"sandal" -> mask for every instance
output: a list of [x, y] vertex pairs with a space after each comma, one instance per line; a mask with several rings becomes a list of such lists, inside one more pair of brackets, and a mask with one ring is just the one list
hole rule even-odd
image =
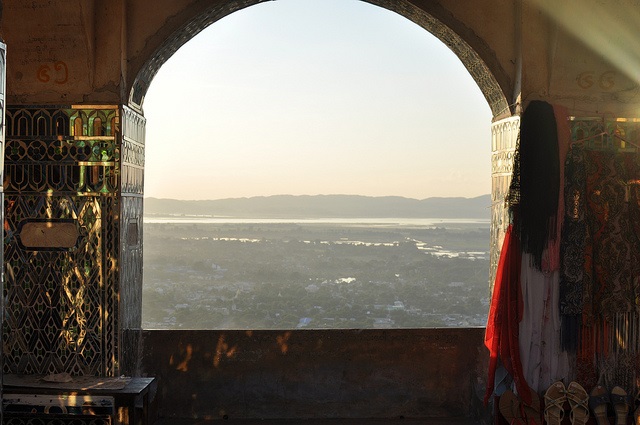
[[589, 401], [589, 406], [594, 414], [596, 421], [598, 425], [609, 425], [607, 413], [607, 406], [610, 400], [609, 395], [605, 388], [601, 386], [597, 386], [591, 391]]
[[629, 409], [629, 403], [627, 394], [625, 390], [618, 386], [617, 386], [612, 389], [610, 397], [616, 416], [616, 425], [626, 425]]
[[524, 417], [524, 413], [521, 407], [521, 403], [517, 396], [510, 390], [506, 390], [500, 397], [499, 402], [499, 409], [502, 415], [510, 425], [527, 425]]
[[531, 398], [531, 404], [522, 403], [526, 421], [528, 425], [543, 425], [542, 417], [541, 412], [541, 405], [539, 395], [534, 391], [530, 388]]
[[585, 425], [590, 416], [588, 404], [589, 402], [589, 396], [584, 388], [576, 382], [571, 382], [567, 388], [567, 396], [571, 409], [570, 413], [571, 425]]
[[548, 388], [544, 396], [545, 403], [544, 414], [544, 418], [547, 425], [560, 425], [564, 417], [564, 403], [567, 399], [565, 386], [562, 381], [557, 381]]

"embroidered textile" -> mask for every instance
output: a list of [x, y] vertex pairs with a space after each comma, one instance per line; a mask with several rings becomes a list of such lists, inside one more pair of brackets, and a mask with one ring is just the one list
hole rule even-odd
[[579, 342], [580, 325], [584, 304], [584, 286], [592, 286], [584, 281], [592, 276], [585, 273], [585, 260], [587, 241], [587, 229], [585, 216], [586, 204], [586, 178], [584, 162], [584, 148], [580, 145], [573, 145], [568, 155], [565, 166], [566, 175], [564, 193], [565, 214], [561, 244], [560, 293], [559, 307], [562, 323], [562, 344], [564, 349], [575, 353]]
[[637, 312], [639, 307], [636, 301], [640, 294], [640, 289], [638, 279], [640, 275], [640, 242], [634, 230], [636, 226], [632, 222], [631, 193], [628, 182], [640, 179], [640, 172], [635, 153], [618, 153], [606, 151], [586, 151], [585, 163], [586, 171], [587, 210], [586, 217], [593, 251], [591, 268], [586, 270], [593, 277], [592, 297], [593, 313], [601, 316], [610, 321], [616, 313]]
[[564, 208], [565, 204], [564, 199], [565, 163], [570, 145], [571, 141], [571, 134], [568, 122], [568, 114], [567, 109], [561, 106], [554, 105], [553, 109], [555, 117], [557, 130], [559, 175], [558, 186], [558, 197], [557, 214], [555, 219], [556, 225], [555, 234], [549, 238], [548, 245], [543, 253], [542, 264], [542, 271], [548, 273], [556, 271], [560, 269], [561, 256], [560, 251], [562, 229], [564, 222]]
[[[640, 178], [640, 166], [637, 153], [585, 149], [580, 146], [574, 146], [567, 161], [566, 210], [562, 247], [562, 280], [560, 309], [563, 316], [563, 341], [569, 348], [578, 347], [576, 364], [577, 378], [585, 387], [598, 384], [621, 385], [630, 391], [635, 391], [640, 349], [640, 240], [637, 233], [640, 204], [635, 182]], [[580, 340], [576, 341], [570, 338], [571, 330], [579, 329]]]

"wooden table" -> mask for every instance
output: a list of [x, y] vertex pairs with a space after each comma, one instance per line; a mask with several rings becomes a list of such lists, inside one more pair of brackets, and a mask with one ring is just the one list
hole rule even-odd
[[155, 393], [156, 382], [155, 378], [141, 377], [101, 377], [85, 376], [73, 377], [70, 382], [53, 382], [45, 381], [43, 375], [20, 375], [4, 374], [3, 379], [3, 394], [8, 396], [14, 394], [36, 394], [61, 396], [80, 395], [109, 396], [114, 398], [116, 421], [124, 425], [150, 425], [149, 410], [150, 400]]

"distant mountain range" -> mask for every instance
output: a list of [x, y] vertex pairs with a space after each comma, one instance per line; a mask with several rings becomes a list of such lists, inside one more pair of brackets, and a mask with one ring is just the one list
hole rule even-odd
[[289, 195], [265, 196], [267, 197], [232, 198], [216, 200], [185, 200], [145, 198], [144, 205], [145, 216], [156, 216], [182, 215], [189, 216], [220, 216], [266, 218], [383, 218], [389, 217], [420, 218], [490, 218], [491, 195], [484, 195], [472, 198], [454, 197], [434, 197], [420, 200], [396, 196], [373, 197], [356, 195], [303, 195], [299, 196]]

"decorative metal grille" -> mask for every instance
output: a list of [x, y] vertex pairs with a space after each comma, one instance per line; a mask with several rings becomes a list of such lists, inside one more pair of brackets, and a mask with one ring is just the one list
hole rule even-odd
[[7, 129], [9, 133], [5, 154], [6, 173], [5, 192], [25, 193], [30, 192], [47, 192], [51, 195], [73, 193], [77, 195], [87, 195], [116, 194], [119, 183], [118, 164], [120, 160], [120, 151], [115, 136], [117, 115], [116, 110], [81, 110], [9, 108], [7, 115]]
[[[3, 330], [5, 359], [3, 364], [4, 372], [35, 374], [67, 372], [78, 375], [112, 376], [118, 374], [118, 324], [120, 205], [120, 164], [119, 109], [113, 106], [25, 107], [8, 107], [7, 115], [7, 146], [5, 152], [5, 268], [6, 276], [4, 294], [7, 304]], [[29, 250], [20, 244], [18, 230], [24, 221], [33, 219], [73, 220], [80, 236], [77, 246], [64, 250]]]
[[123, 107], [122, 112], [122, 182], [121, 193], [143, 195], [144, 171], [145, 128], [146, 121], [144, 117], [140, 114], [127, 107]]
[[513, 156], [515, 152], [517, 138], [519, 133], [520, 121], [518, 115], [492, 123], [492, 204], [491, 239], [490, 278], [489, 285], [492, 292], [504, 235], [509, 223], [508, 209], [505, 203], [506, 196], [508, 192], [513, 170]]
[[[144, 117], [130, 108], [122, 107], [122, 168], [121, 229], [120, 273], [121, 285], [120, 301], [121, 315], [121, 328], [126, 329], [139, 329], [141, 325], [143, 250], [142, 237], [143, 221], [143, 202], [145, 130], [146, 121]], [[127, 350], [127, 352], [138, 352], [135, 350]]]
[[140, 329], [142, 320], [142, 281], [143, 247], [142, 240], [143, 198], [138, 196], [123, 196], [121, 200], [122, 205], [121, 210], [122, 217], [121, 222], [121, 254], [120, 271], [121, 287], [120, 291], [121, 329]]
[[[2, 159], [5, 145], [5, 93], [6, 71], [6, 45], [0, 42], [0, 154]], [[0, 319], [0, 366], [4, 363], [4, 346], [2, 319]], [[5, 298], [3, 295], [0, 299], [0, 318], [5, 318]], [[0, 398], [3, 398], [3, 381], [2, 370], [0, 370]], [[4, 161], [0, 161], [0, 179], [4, 182]], [[0, 268], [0, 287], [4, 287], [4, 268]], [[0, 185], [0, 205], [4, 205], [4, 195], [2, 185]], [[0, 406], [0, 422], [5, 423], [3, 408]], [[4, 244], [0, 244], [0, 259], [4, 259]], [[0, 238], [4, 241], [4, 226], [0, 226]], [[4, 207], [0, 211], [0, 218], [4, 223]]]
[[11, 413], [5, 413], [5, 420], [4, 424], [9, 425], [108, 425], [112, 424], [111, 417], [104, 415], [63, 415], [53, 414], [37, 416], [27, 414]]
[[640, 140], [640, 119], [636, 118], [618, 118], [604, 119], [601, 117], [570, 117], [570, 126], [572, 142], [582, 142], [587, 149], [614, 149], [620, 151], [628, 150], [631, 151], [637, 151], [639, 147], [638, 143]]

